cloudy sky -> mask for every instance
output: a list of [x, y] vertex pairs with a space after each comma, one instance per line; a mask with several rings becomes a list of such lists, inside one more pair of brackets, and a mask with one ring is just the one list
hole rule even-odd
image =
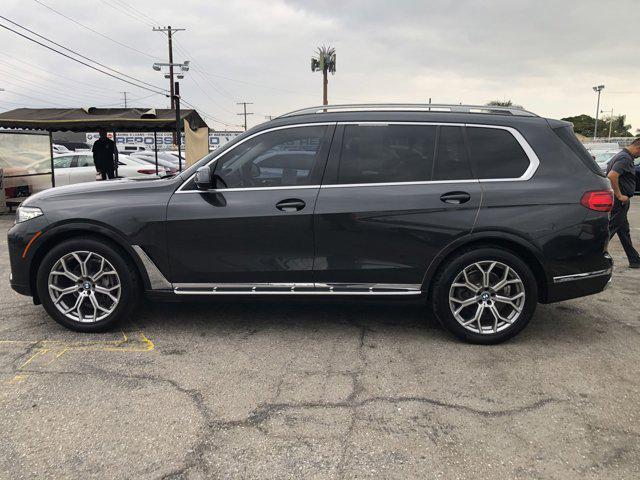
[[[640, 15], [638, 0], [599, 1], [583, 0], [479, 0], [475, 1], [397, 0], [182, 0], [178, 1], [152, 0], [2, 0], [0, 23], [27, 34], [6, 18], [100, 63], [164, 89], [168, 82], [150, 67], [154, 61], [167, 61], [167, 37], [151, 29], [154, 24], [187, 28], [176, 34], [175, 61], [190, 60], [194, 66], [181, 83], [182, 96], [206, 115], [209, 125], [217, 129], [232, 129], [241, 122], [239, 101], [253, 102], [249, 126], [265, 121], [266, 116], [321, 103], [321, 74], [310, 72], [310, 58], [318, 44], [333, 45], [337, 52], [337, 74], [329, 79], [329, 102], [418, 102], [483, 104], [494, 99], [509, 99], [540, 115], [557, 118], [584, 113], [595, 115], [596, 97], [591, 86], [605, 84], [600, 108], [626, 114], [634, 130], [640, 127], [640, 91], [638, 55]], [[0, 109], [10, 109], [20, 106], [122, 106], [122, 91], [129, 92], [130, 105], [166, 107], [166, 98], [116, 80], [30, 42], [4, 29], [0, 29], [0, 88]]]

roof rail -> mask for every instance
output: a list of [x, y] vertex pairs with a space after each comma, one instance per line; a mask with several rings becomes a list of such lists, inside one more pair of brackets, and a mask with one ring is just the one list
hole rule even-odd
[[537, 115], [524, 109], [511, 107], [450, 104], [398, 104], [390, 103], [388, 104], [356, 104], [328, 105], [309, 107], [297, 110], [282, 115], [277, 118], [289, 117], [300, 115], [343, 112], [356, 112], [369, 111], [373, 112], [386, 111], [398, 112], [402, 111], [411, 112], [433, 112], [456, 113], [468, 113], [521, 116], [536, 117]]

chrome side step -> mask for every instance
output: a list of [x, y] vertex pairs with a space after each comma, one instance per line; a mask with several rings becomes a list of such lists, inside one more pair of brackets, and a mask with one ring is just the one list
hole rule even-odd
[[172, 290], [175, 295], [366, 295], [388, 296], [401, 295], [418, 295], [422, 293], [420, 284], [394, 284], [336, 283], [201, 283], [170, 283], [164, 276], [144, 250], [138, 245], [132, 245], [133, 250], [138, 256], [145, 269], [150, 282], [151, 290]]
[[177, 283], [174, 287], [174, 293], [180, 295], [420, 295], [420, 284], [324, 284], [302, 283], [283, 283], [267, 284], [263, 283], [251, 284], [231, 284], [227, 283], [209, 284]]

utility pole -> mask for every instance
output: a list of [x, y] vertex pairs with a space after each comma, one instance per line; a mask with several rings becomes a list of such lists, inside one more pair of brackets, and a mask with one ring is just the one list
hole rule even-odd
[[247, 112], [247, 105], [251, 105], [254, 103], [250, 102], [238, 102], [237, 105], [243, 105], [243, 112], [241, 113], [236, 114], [244, 117], [244, 129], [246, 132], [247, 128], [247, 115], [253, 115], [253, 113], [251, 112]]
[[610, 110], [601, 110], [600, 113], [608, 113], [610, 114], [609, 123], [609, 132], [608, 139], [610, 143], [612, 132], [613, 116], [614, 112], [613, 108]]
[[594, 86], [593, 89], [598, 94], [597, 101], [596, 116], [595, 121], [594, 134], [593, 138], [594, 140], [597, 138], [598, 120], [600, 108], [599, 105], [600, 105], [600, 101], [601, 91], [606, 87], [603, 85], [597, 85], [599, 86]]
[[123, 91], [122, 94], [123, 92], [124, 102], [124, 108], [127, 108], [127, 94], [131, 92], [129, 92]]
[[182, 28], [173, 28], [170, 26], [165, 27], [153, 27], [153, 31], [158, 31], [166, 33], [168, 38], [169, 62], [169, 73], [164, 76], [169, 79], [170, 85], [171, 109], [175, 109], [174, 75], [173, 64], [173, 54], [172, 37], [174, 32], [183, 31], [186, 29]]

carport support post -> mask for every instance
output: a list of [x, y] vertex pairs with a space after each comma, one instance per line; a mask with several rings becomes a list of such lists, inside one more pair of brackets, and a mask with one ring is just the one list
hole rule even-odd
[[55, 187], [55, 175], [54, 168], [53, 151], [53, 147], [52, 132], [53, 131], [49, 130], [50, 150], [51, 171], [51, 175], [52, 187]]
[[[119, 163], [118, 161], [114, 159], [114, 163], [115, 177], [118, 178], [118, 167]], [[115, 129], [113, 132], [113, 137], [114, 147], [116, 151], [117, 152], [117, 137]], [[117, 153], [116, 154], [116, 159], [117, 157]]]
[[179, 168], [179, 172], [182, 172], [181, 140], [180, 103], [180, 97], [179, 82], [176, 81], [175, 84], [174, 91], [176, 119], [176, 142], [178, 150]]
[[157, 131], [154, 131], [154, 141], [155, 159], [155, 163], [156, 175], [158, 175], [158, 155], [157, 136]]

